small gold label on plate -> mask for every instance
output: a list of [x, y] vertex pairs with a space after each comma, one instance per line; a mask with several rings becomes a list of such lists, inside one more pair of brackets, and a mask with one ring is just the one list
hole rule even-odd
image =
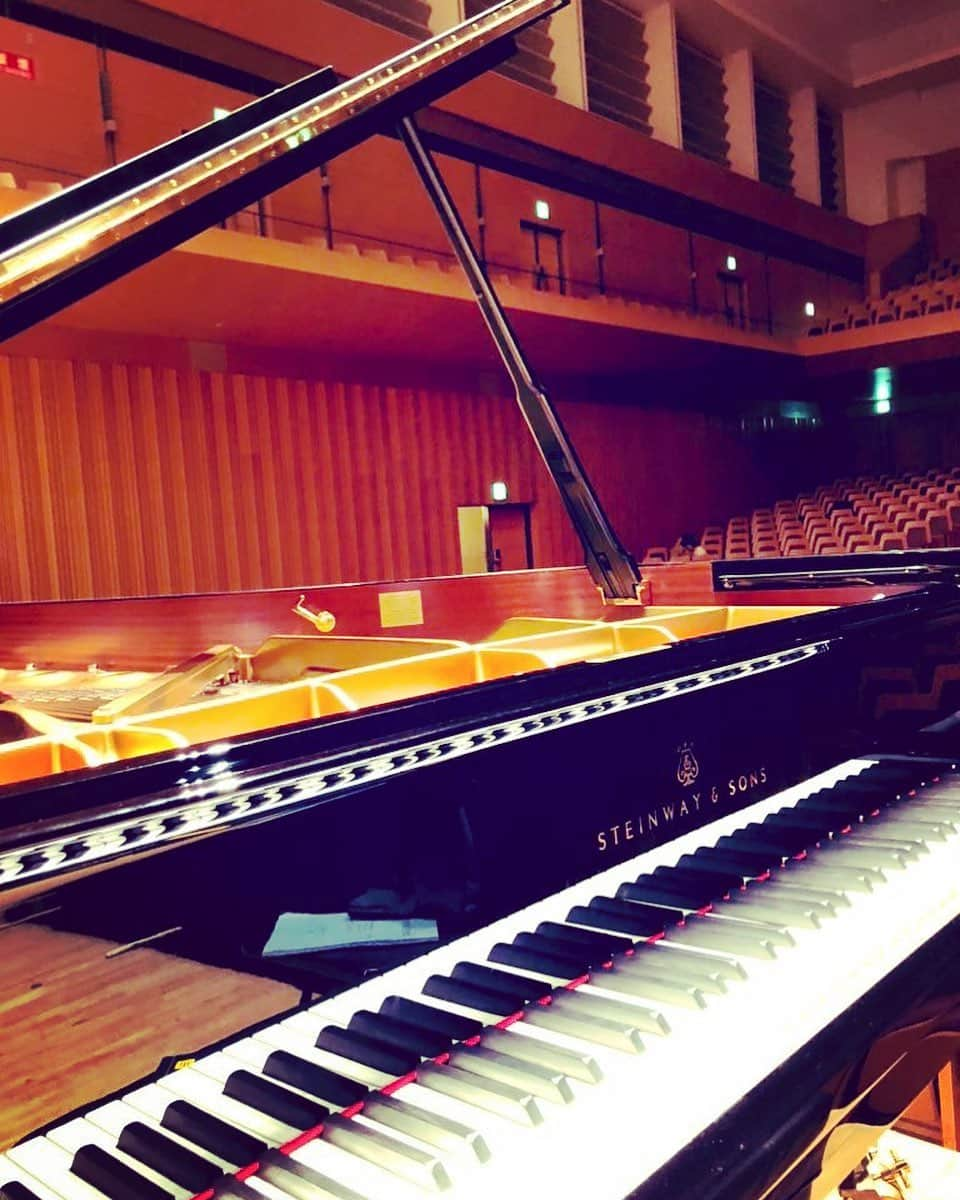
[[421, 590], [409, 590], [380, 593], [378, 597], [379, 603], [381, 628], [392, 628], [424, 624]]

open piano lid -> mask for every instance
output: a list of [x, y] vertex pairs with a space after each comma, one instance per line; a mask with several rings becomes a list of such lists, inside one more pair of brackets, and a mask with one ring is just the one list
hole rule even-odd
[[0, 222], [0, 340], [7, 338], [154, 258], [242, 208], [409, 116], [414, 111], [502, 61], [513, 51], [512, 35], [563, 6], [568, 0], [507, 0], [350, 80], [340, 81], [330, 68], [323, 69], [140, 156], [75, 185]]

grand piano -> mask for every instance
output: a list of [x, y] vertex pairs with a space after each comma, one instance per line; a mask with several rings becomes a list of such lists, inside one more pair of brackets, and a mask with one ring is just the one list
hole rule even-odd
[[[958, 649], [960, 553], [951, 550], [751, 563], [695, 563], [639, 570], [623, 549], [477, 261], [411, 115], [415, 108], [503, 57], [514, 32], [553, 9], [553, 0], [511, 0], [351, 82], [322, 72], [0, 223], [0, 331], [18, 331], [384, 126], [397, 126], [457, 251], [584, 548], [585, 568], [258, 593], [1, 606], [0, 900], [8, 932], [32, 925], [294, 981], [311, 997], [302, 1009], [193, 1052], [197, 1061], [104, 1099], [94, 1080], [77, 1115], [57, 1111], [0, 1160], [3, 1200], [186, 1200], [191, 1196], [274, 1197], [469, 1195], [544, 1187], [559, 1195], [811, 1198], [825, 1195], [953, 1052], [956, 1028], [956, 842], [960, 813], [949, 720]], [[288, 957], [262, 954], [278, 916], [340, 912], [435, 919], [438, 945], [424, 956], [402, 946]]]

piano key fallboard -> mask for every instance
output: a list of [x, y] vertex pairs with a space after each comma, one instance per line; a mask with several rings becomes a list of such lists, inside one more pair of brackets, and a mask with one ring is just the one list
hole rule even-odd
[[620, 1200], [636, 1191], [688, 1144], [956, 917], [960, 908], [960, 778], [948, 762], [860, 758], [637, 857], [357, 988], [224, 1043], [189, 1066], [99, 1105], [26, 1140], [0, 1157], [1, 1200], [186, 1200], [217, 1195], [237, 1200], [408, 1200], [438, 1191], [458, 1197], [512, 1196], [547, 1189], [555, 1196]]

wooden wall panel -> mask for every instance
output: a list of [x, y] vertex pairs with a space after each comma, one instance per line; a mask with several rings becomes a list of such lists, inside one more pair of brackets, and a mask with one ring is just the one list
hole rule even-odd
[[[0, 552], [0, 600], [163, 595], [430, 577], [460, 573], [456, 507], [488, 503], [491, 481], [506, 480], [511, 501], [530, 503], [535, 567], [575, 565], [584, 561], [565, 511], [512, 398], [490, 389], [472, 392], [445, 386], [389, 386], [346, 379], [294, 379], [275, 374], [212, 373], [168, 366], [21, 357], [0, 358], [0, 521], [5, 534]], [[582, 396], [560, 400], [560, 413], [620, 535], [633, 554], [777, 497], [792, 477], [788, 450], [767, 452], [701, 413], [651, 408]]]
[[4, 600], [164, 594], [454, 574], [460, 569], [455, 507], [484, 502], [492, 479], [507, 479], [512, 498], [532, 503], [537, 566], [575, 564], [579, 553], [512, 400], [501, 396], [250, 375], [210, 373], [141, 365], [0, 358], [0, 464], [6, 484], [0, 496], [0, 519], [6, 532], [0, 557], [0, 594]]

